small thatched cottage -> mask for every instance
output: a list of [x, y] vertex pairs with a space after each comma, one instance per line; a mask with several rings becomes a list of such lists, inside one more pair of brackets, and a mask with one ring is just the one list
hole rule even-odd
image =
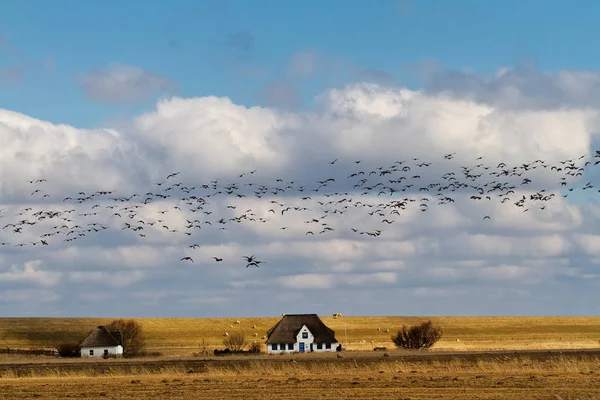
[[285, 314], [280, 321], [267, 332], [267, 352], [270, 354], [276, 353], [307, 352], [333, 352], [341, 350], [341, 345], [339, 345], [335, 337], [335, 332], [326, 326], [316, 314]]
[[81, 357], [99, 357], [118, 356], [122, 356], [123, 352], [123, 346], [120, 332], [109, 332], [107, 328], [103, 326], [99, 326], [81, 343]]

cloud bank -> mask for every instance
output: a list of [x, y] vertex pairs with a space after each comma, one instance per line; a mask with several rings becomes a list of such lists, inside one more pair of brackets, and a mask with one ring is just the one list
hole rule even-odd
[[[0, 110], [0, 244], [0, 288], [11, 295], [0, 296], [0, 309], [7, 315], [28, 315], [34, 310], [43, 315], [150, 316], [253, 316], [298, 312], [411, 315], [516, 314], [592, 314], [598, 312], [600, 236], [597, 231], [600, 213], [596, 200], [594, 136], [598, 126], [599, 107], [590, 88], [596, 73], [568, 72], [546, 74], [509, 70], [493, 78], [439, 71], [422, 91], [361, 82], [326, 91], [316, 97], [314, 111], [294, 112], [275, 107], [247, 107], [219, 97], [161, 99], [152, 110], [137, 116], [125, 127], [88, 130], [65, 125], [56, 125], [7, 110]], [[103, 101], [129, 101], [150, 94], [143, 80], [156, 90], [173, 87], [165, 80], [125, 66], [90, 74], [81, 83], [89, 95]], [[295, 74], [310, 74], [314, 59], [298, 59]], [[264, 262], [259, 268], [247, 267], [242, 257], [252, 255]]]

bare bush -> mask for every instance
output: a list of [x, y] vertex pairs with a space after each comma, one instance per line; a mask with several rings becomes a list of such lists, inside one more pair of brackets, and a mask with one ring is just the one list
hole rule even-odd
[[143, 330], [141, 324], [133, 319], [126, 320], [122, 319], [114, 320], [105, 327], [111, 332], [120, 332], [123, 346], [123, 357], [131, 357], [142, 353], [146, 346], [143, 336]]
[[254, 353], [261, 353], [262, 351], [262, 343], [258, 342], [259, 341], [254, 341], [254, 342], [250, 344], [249, 351], [249, 352]]
[[399, 348], [420, 350], [429, 348], [435, 344], [442, 336], [442, 330], [434, 327], [430, 320], [419, 325], [415, 325], [408, 328], [405, 326], [395, 335], [391, 338], [395, 345]]
[[210, 352], [208, 344], [204, 338], [203, 337], [201, 345], [200, 343], [199, 345], [199, 349], [198, 354], [203, 356], [207, 356], [210, 355]]
[[229, 335], [223, 339], [223, 345], [228, 349], [235, 352], [237, 351], [241, 351], [245, 348], [248, 343], [245, 337], [242, 333], [237, 332]]

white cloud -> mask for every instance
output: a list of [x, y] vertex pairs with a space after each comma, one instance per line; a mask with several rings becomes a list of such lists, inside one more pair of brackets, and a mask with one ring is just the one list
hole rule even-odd
[[[541, 158], [550, 166], [585, 155], [576, 165], [594, 160], [592, 147], [600, 103], [586, 102], [585, 85], [596, 78], [583, 74], [557, 74], [550, 86], [561, 89], [572, 104], [544, 103], [545, 107], [528, 107], [535, 95], [508, 69], [478, 93], [450, 89], [438, 81], [441, 90], [414, 91], [361, 83], [323, 92], [314, 111], [292, 113], [273, 108], [246, 107], [218, 97], [164, 99], [120, 129], [87, 130], [43, 121], [0, 109], [0, 210], [0, 242], [7, 242], [0, 260], [0, 289], [13, 284], [51, 286], [68, 298], [107, 299], [124, 302], [130, 315], [149, 303], [164, 310], [193, 310], [196, 304], [209, 304], [213, 312], [267, 314], [278, 308], [300, 306], [292, 293], [310, 290], [311, 303], [362, 310], [384, 301], [384, 296], [419, 295], [423, 313], [435, 313], [436, 298], [455, 299], [454, 294], [480, 289], [481, 304], [496, 308], [499, 299], [517, 289], [538, 299], [555, 292], [548, 288], [564, 279], [581, 294], [600, 254], [600, 236], [595, 228], [600, 219], [597, 207], [583, 204], [581, 186], [592, 179], [586, 171], [584, 177], [569, 176], [565, 183], [581, 185], [565, 199], [560, 183], [566, 172], [540, 166], [534, 170], [510, 169]], [[113, 88], [115, 71], [143, 82], [144, 72], [116, 68], [95, 78]], [[311, 57], [297, 60], [295, 76], [311, 74]], [[504, 102], [516, 88], [523, 107], [506, 107]], [[242, 257], [253, 254], [265, 264], [247, 268]], [[507, 202], [493, 186], [514, 185]], [[406, 160], [393, 174], [380, 175], [397, 160]], [[553, 197], [547, 201], [530, 199], [538, 193]], [[350, 290], [370, 295], [340, 296]], [[510, 176], [489, 175], [504, 168]], [[485, 291], [486, 285], [500, 288], [498, 292]], [[464, 177], [466, 168], [479, 178]], [[30, 260], [45, 260], [43, 269]], [[32, 214], [38, 210], [64, 214]], [[525, 195], [523, 208], [514, 204]], [[271, 298], [283, 299], [275, 305], [268, 302]], [[444, 159], [446, 153], [456, 153], [453, 159]], [[105, 196], [95, 191], [115, 191]], [[179, 260], [188, 255], [194, 262]], [[459, 182], [473, 186], [457, 188]], [[389, 186], [399, 190], [390, 195]], [[109, 90], [103, 96], [117, 96]], [[47, 182], [27, 182], [44, 178]]]
[[30, 283], [38, 286], [51, 287], [55, 286], [59, 283], [61, 274], [58, 272], [41, 270], [37, 268], [42, 264], [42, 260], [36, 260], [23, 263], [23, 266], [15, 265], [11, 266], [8, 271], [0, 272], [0, 282], [15, 283]]

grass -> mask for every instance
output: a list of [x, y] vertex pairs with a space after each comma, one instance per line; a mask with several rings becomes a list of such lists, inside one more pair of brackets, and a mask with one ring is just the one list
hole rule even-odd
[[[349, 350], [370, 350], [374, 347], [393, 347], [390, 336], [404, 325], [416, 324], [429, 319], [443, 330], [443, 337], [431, 351], [460, 351], [588, 348], [598, 347], [600, 336], [600, 317], [376, 317], [344, 316], [340, 318], [321, 317], [325, 324], [336, 331], [336, 337]], [[222, 347], [223, 332], [242, 331], [249, 339], [260, 340], [281, 317], [261, 318], [177, 318], [136, 319], [142, 324], [149, 349], [173, 355], [189, 353], [198, 349], [204, 341], [209, 350]], [[61, 342], [81, 340], [92, 329], [99, 325], [108, 323], [113, 319], [101, 318], [0, 318], [0, 346], [13, 348], [52, 347]], [[255, 332], [259, 336], [252, 339]]]
[[271, 362], [267, 360], [250, 360], [246, 363], [231, 361], [214, 364], [210, 363], [192, 368], [183, 364], [166, 364], [158, 366], [139, 364], [129, 367], [126, 363], [112, 364], [106, 368], [81, 363], [74, 369], [64, 369], [58, 364], [45, 365], [44, 368], [36, 368], [23, 375], [10, 368], [0, 371], [0, 379], [93, 377], [104, 376], [142, 376], [157, 375], [180, 376], [195, 374], [211, 377], [251, 377], [263, 374], [273, 377], [331, 375], [384, 373], [397, 374], [433, 374], [442, 373], [446, 374], [481, 373], [490, 374], [513, 373], [551, 373], [588, 374], [600, 373], [600, 359], [596, 356], [583, 358], [578, 355], [559, 355], [545, 359], [526, 357], [497, 357], [493, 359], [479, 359], [475, 358], [463, 359], [406, 361], [399, 359], [395, 359], [367, 362], [350, 360], [324, 359], [313, 359], [300, 362]]
[[[354, 350], [337, 359], [337, 354], [314, 354], [207, 357], [204, 361], [190, 354], [197, 353], [203, 342], [209, 350], [221, 347], [224, 332], [242, 331], [249, 339], [256, 332], [259, 340], [280, 318], [160, 319], [136, 319], [142, 324], [150, 351], [159, 351], [165, 355], [157, 358], [106, 360], [52, 358], [45, 356], [0, 355], [0, 399], [39, 399], [52, 400], [65, 398], [110, 399], [116, 400], [158, 398], [181, 399], [297, 399], [369, 399], [373, 398], [422, 399], [556, 399], [561, 400], [600, 399], [600, 359], [596, 353], [536, 353], [530, 357], [512, 353], [479, 355], [467, 351], [600, 348], [600, 317], [369, 317], [345, 316], [340, 318], [322, 317], [323, 321], [336, 332], [337, 339], [344, 343], [347, 335], [346, 349]], [[105, 318], [0, 318], [0, 346], [15, 348], [52, 347], [61, 342], [82, 340], [92, 328], [112, 321]], [[413, 353], [393, 349], [390, 336], [404, 325], [416, 324], [429, 319], [443, 330], [443, 339], [421, 357], [406, 357]], [[390, 348], [386, 353], [371, 351], [374, 346]], [[455, 352], [449, 359], [444, 351]]]
[[105, 398], [124, 399], [167, 398], [171, 399], [206, 398], [282, 399], [303, 398], [364, 399], [379, 398], [416, 399], [551, 399], [593, 399], [600, 391], [600, 381], [596, 378], [600, 370], [600, 359], [596, 357], [585, 358], [563, 355], [545, 359], [500, 357], [488, 360], [458, 359], [431, 362], [419, 361], [385, 360], [369, 363], [354, 363], [334, 358], [300, 363], [286, 362], [274, 364], [261, 359], [242, 365], [233, 362], [192, 371], [181, 366], [173, 366], [157, 371], [142, 367], [125, 373], [117, 369], [99, 375], [84, 368], [69, 372], [54, 367], [23, 378], [4, 373], [0, 378], [0, 398], [21, 399], [39, 398], [49, 400], [70, 397], [97, 399]]

